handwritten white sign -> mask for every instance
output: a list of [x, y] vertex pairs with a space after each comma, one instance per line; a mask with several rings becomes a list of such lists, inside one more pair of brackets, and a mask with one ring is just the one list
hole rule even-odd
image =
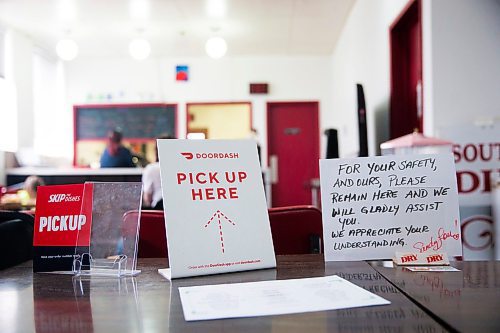
[[391, 259], [396, 251], [424, 253], [445, 252], [450, 256], [458, 256], [462, 254], [457, 188], [453, 158], [451, 154], [443, 155], [414, 155], [320, 160], [321, 189], [322, 203], [325, 261], [361, 260], [374, 259]]
[[275, 267], [275, 257], [263, 186], [262, 176], [255, 142], [251, 140], [158, 140], [158, 148], [164, 204], [170, 271], [159, 271], [164, 276], [171, 278], [221, 273]]

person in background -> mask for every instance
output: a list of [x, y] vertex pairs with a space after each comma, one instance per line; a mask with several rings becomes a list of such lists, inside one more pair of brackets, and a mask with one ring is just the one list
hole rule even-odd
[[38, 176], [33, 175], [28, 177], [27, 177], [24, 183], [23, 189], [26, 191], [29, 196], [30, 199], [35, 200], [36, 200], [37, 194], [37, 190], [38, 186], [42, 186], [45, 185], [43, 179]]
[[261, 147], [259, 143], [258, 137], [258, 133], [256, 129], [255, 128], [251, 128], [251, 139], [255, 140], [256, 144], [257, 144], [257, 148], [259, 160], [259, 161], [262, 165], [261, 154]]
[[[161, 184], [160, 170], [158, 154], [158, 149], [156, 146], [156, 161], [147, 165], [144, 169], [142, 177], [143, 187], [143, 202], [145, 206], [151, 207], [156, 210], [163, 210], [163, 202]], [[174, 139], [173, 136], [160, 136], [159, 139]]]
[[135, 166], [132, 160], [132, 156], [130, 152], [127, 148], [123, 146], [121, 141], [123, 136], [121, 130], [117, 128], [113, 130], [108, 133], [108, 142], [106, 148], [101, 156], [100, 163], [101, 168], [118, 167], [135, 167]]

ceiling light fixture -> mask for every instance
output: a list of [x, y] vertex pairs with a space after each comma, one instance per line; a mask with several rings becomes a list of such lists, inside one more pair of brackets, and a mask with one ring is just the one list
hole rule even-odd
[[70, 61], [74, 59], [75, 59], [78, 54], [79, 49], [77, 44], [74, 40], [70, 39], [62, 39], [57, 43], [56, 48], [56, 52], [59, 57], [63, 60], [66, 61]]
[[150, 1], [148, 0], [130, 0], [129, 3], [129, 14], [132, 19], [137, 20], [148, 20], [150, 17]]
[[66, 0], [62, 1], [57, 1], [56, 7], [57, 15], [57, 16], [60, 21], [67, 22], [72, 22], [76, 20], [77, 16], [77, 7], [76, 0]]
[[206, 3], [206, 9], [207, 15], [211, 18], [223, 18], [226, 16], [227, 10], [227, 5], [226, 0], [207, 0]]
[[132, 57], [133, 58], [137, 60], [144, 60], [149, 57], [149, 56], [151, 52], [151, 48], [150, 43], [145, 39], [139, 38], [131, 41], [129, 45], [129, 52]]
[[227, 50], [227, 44], [225, 40], [221, 37], [213, 37], [208, 39], [205, 45], [205, 49], [208, 55], [212, 58], [217, 59], [222, 57], [226, 54]]

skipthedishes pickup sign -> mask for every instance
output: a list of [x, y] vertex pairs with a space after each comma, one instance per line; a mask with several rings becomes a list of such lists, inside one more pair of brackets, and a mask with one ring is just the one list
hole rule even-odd
[[89, 250], [92, 216], [92, 196], [93, 184], [86, 184], [62, 185], [42, 186], [38, 187], [33, 241], [34, 249], [33, 268], [34, 272], [71, 271], [76, 248], [78, 247]]
[[256, 143], [250, 140], [158, 140], [158, 148], [164, 204], [170, 270], [163, 275], [172, 278], [276, 267], [275, 258]]
[[404, 252], [424, 254], [437, 253], [447, 253], [449, 257], [462, 255], [460, 220], [459, 216], [457, 186], [453, 157], [450, 153], [443, 155], [412, 155], [343, 159], [320, 160], [321, 189], [325, 261], [381, 259], [392, 259], [396, 252]]

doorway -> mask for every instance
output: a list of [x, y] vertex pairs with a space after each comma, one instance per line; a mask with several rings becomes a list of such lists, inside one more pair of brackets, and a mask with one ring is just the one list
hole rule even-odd
[[411, 133], [415, 131], [422, 132], [423, 126], [422, 49], [421, 1], [422, 0], [412, 0], [390, 27], [391, 63], [391, 97], [390, 120], [390, 138], [393, 139]]
[[311, 186], [312, 180], [319, 178], [319, 123], [318, 118], [319, 102], [268, 102], [267, 107], [268, 158], [271, 174], [272, 207], [277, 207], [312, 203], [312, 195]]
[[251, 103], [247, 102], [235, 102], [231, 103], [187, 103], [187, 138], [193, 138], [216, 139], [239, 139], [248, 138], [251, 132], [252, 114], [252, 110]]

